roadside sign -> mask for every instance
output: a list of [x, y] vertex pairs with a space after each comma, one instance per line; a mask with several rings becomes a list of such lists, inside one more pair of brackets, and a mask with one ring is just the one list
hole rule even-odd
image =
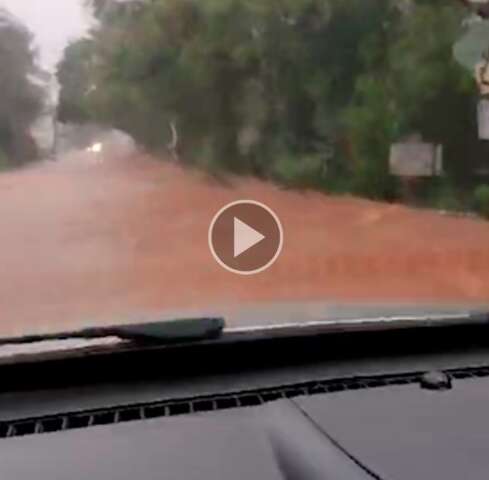
[[443, 146], [439, 145], [417, 141], [406, 141], [408, 142], [396, 143], [391, 146], [390, 159], [390, 174], [401, 177], [425, 177], [440, 176], [443, 172]]
[[489, 140], [489, 99], [481, 99], [478, 104], [478, 135], [479, 139], [484, 140]]

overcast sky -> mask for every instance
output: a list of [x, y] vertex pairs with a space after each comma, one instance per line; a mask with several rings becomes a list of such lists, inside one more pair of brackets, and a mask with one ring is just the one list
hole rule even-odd
[[89, 24], [89, 17], [82, 6], [82, 0], [0, 0], [0, 5], [16, 16], [28, 27], [35, 36], [35, 42], [40, 50], [42, 66], [52, 70], [59, 59], [64, 48], [68, 42], [81, 36], [86, 32]]

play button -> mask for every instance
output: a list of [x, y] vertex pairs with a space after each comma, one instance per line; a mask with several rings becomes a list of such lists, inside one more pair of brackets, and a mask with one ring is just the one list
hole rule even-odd
[[209, 231], [209, 245], [213, 256], [220, 265], [229, 271], [243, 275], [249, 275], [262, 272], [273, 264], [281, 252], [283, 241], [283, 232], [281, 224], [275, 213], [267, 206], [251, 200], [243, 200], [227, 205], [219, 211], [212, 221]]
[[239, 219], [234, 217], [234, 256], [235, 258], [239, 256], [266, 238], [266, 237]]

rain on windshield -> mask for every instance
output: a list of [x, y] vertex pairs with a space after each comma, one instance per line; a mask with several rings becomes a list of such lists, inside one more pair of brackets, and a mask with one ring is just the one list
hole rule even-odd
[[454, 0], [199, 0], [0, 0], [0, 334], [6, 335], [104, 323], [133, 321], [167, 312], [225, 311], [239, 306], [290, 305], [375, 303], [480, 304], [489, 303], [489, 20], [485, 3]]

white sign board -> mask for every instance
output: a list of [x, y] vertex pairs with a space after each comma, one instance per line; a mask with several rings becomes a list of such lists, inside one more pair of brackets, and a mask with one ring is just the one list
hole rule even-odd
[[392, 144], [390, 154], [390, 174], [402, 177], [425, 177], [438, 176], [443, 173], [443, 146], [434, 144], [419, 142], [407, 142]]
[[478, 133], [479, 139], [484, 140], [489, 140], [489, 99], [481, 99], [478, 104]]

